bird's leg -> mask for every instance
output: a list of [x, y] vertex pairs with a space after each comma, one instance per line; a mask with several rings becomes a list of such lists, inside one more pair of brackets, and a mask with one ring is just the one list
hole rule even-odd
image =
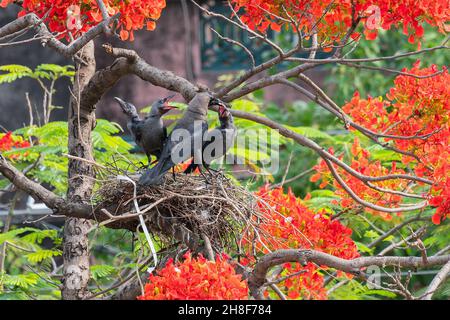
[[175, 168], [176, 167], [172, 167], [172, 174], [174, 181], [176, 181]]
[[204, 165], [205, 170], [206, 170], [211, 177], [212, 177], [216, 176], [212, 173], [214, 172], [217, 173], [217, 171], [216, 171], [208, 166]]
[[143, 162], [140, 162], [142, 168], [145, 169], [149, 168], [151, 166], [156, 162], [157, 162], [158, 159], [155, 159], [152, 163], [151, 159], [151, 155], [147, 155], [148, 163], [146, 166]]
[[209, 171], [209, 170], [206, 166], [202, 165], [198, 165], [198, 169], [200, 173], [203, 177], [204, 178], [206, 183], [208, 184], [212, 184], [211, 182], [206, 176], [203, 171], [203, 169], [205, 169], [211, 174]]
[[217, 170], [212, 168], [208, 166], [205, 166], [206, 170], [211, 174], [213, 174], [210, 172], [219, 173], [220, 171], [221, 170]]

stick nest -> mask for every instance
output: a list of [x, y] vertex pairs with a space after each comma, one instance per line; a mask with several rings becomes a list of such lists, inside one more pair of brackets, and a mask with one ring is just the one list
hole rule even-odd
[[258, 213], [256, 206], [256, 197], [242, 187], [237, 185], [220, 173], [208, 175], [208, 184], [203, 176], [179, 174], [174, 177], [168, 172], [162, 185], [156, 186], [141, 186], [137, 184], [137, 177], [130, 177], [137, 185], [135, 198], [133, 184], [127, 180], [110, 179], [102, 184], [96, 195], [97, 206], [103, 208], [110, 208], [110, 214], [115, 216], [109, 220], [131, 220], [138, 221], [134, 204], [134, 199], [136, 199], [149, 230], [165, 244], [181, 241], [193, 250], [202, 245], [217, 252], [225, 250], [230, 247], [239, 248], [244, 228], [255, 221], [255, 217]]

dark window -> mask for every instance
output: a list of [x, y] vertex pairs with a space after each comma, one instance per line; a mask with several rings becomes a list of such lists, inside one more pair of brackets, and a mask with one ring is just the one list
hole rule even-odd
[[[251, 50], [257, 64], [261, 63], [265, 59], [271, 55], [272, 49], [260, 39], [250, 39], [247, 32], [218, 18], [210, 17], [202, 13], [200, 19], [200, 32], [201, 52], [202, 70], [207, 71], [220, 71], [245, 69], [251, 67], [251, 61], [247, 53], [240, 47], [229, 42], [220, 39], [211, 29], [212, 28], [218, 32], [222, 36], [238, 41]], [[227, 4], [217, 1], [207, 2], [211, 11], [222, 14], [227, 17], [231, 17], [231, 11]]]

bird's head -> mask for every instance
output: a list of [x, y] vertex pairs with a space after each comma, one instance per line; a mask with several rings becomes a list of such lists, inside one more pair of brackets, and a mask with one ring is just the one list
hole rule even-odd
[[231, 114], [231, 113], [225, 105], [219, 105], [219, 111], [218, 109], [219, 119], [221, 120], [225, 120], [230, 118]]
[[121, 99], [117, 97], [114, 97], [114, 99], [120, 106], [123, 112], [129, 116], [134, 116], [136, 112], [136, 107], [132, 104]]
[[218, 106], [218, 111], [219, 119], [221, 120], [225, 120], [229, 118], [231, 114], [226, 104], [222, 101], [218, 99], [214, 98], [212, 98], [209, 104], [211, 106]]
[[158, 100], [153, 104], [152, 108], [152, 112], [153, 114], [154, 110], [160, 114], [161, 115], [163, 115], [171, 110], [179, 108], [175, 106], [169, 104], [172, 98], [173, 98], [177, 95], [175, 94], [169, 96]]

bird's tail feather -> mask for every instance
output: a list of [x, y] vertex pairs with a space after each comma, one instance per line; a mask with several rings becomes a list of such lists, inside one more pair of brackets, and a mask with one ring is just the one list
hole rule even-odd
[[162, 183], [162, 179], [167, 171], [169, 171], [172, 167], [176, 166], [175, 165], [170, 158], [166, 158], [168, 159], [160, 159], [160, 161], [153, 167], [149, 169], [143, 174], [139, 180], [139, 183], [143, 185], [157, 185]]

